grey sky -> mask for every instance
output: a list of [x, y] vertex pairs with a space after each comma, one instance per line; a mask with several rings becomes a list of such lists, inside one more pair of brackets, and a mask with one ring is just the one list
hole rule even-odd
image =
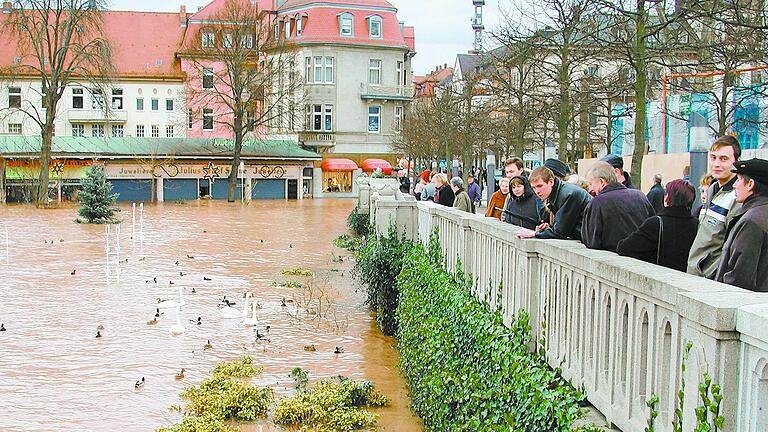
[[[388, 0], [399, 9], [398, 18], [415, 27], [417, 55], [413, 59], [413, 69], [415, 74], [422, 75], [434, 69], [436, 65], [447, 64], [452, 67], [457, 53], [465, 53], [472, 48], [474, 35], [470, 21], [475, 11], [471, 0]], [[212, 0], [111, 0], [111, 9], [121, 10], [166, 11], [178, 11], [181, 4], [185, 4], [189, 12], [207, 4]], [[484, 15], [486, 30], [497, 28], [500, 19], [499, 0], [486, 0]]]

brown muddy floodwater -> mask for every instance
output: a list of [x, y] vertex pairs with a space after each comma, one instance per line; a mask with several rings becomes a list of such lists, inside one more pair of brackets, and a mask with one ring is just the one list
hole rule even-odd
[[[309, 200], [288, 202], [253, 202], [245, 206], [216, 202], [147, 205], [144, 210], [143, 241], [137, 223], [133, 232], [130, 206], [122, 206], [119, 277], [105, 273], [105, 226], [74, 224], [76, 209], [37, 210], [28, 206], [0, 206], [0, 320], [8, 330], [0, 333], [0, 431], [150, 431], [179, 420], [181, 415], [167, 408], [180, 404], [178, 394], [184, 387], [199, 383], [216, 363], [250, 355], [267, 370], [253, 382], [274, 387], [277, 397], [291, 394], [290, 370], [298, 366], [309, 371], [311, 380], [340, 375], [373, 381], [380, 390], [392, 398], [391, 407], [380, 410], [380, 430], [404, 432], [423, 430], [419, 420], [410, 411], [404, 382], [398, 373], [394, 340], [382, 336], [363, 304], [364, 296], [350, 275], [351, 261], [335, 262], [332, 255], [349, 254], [332, 246], [332, 239], [346, 231], [346, 217], [354, 204], [348, 200]], [[294, 266], [317, 271], [316, 284], [332, 300], [323, 318], [299, 310], [290, 299], [306, 299], [301, 290], [273, 286], [271, 282], [286, 280], [279, 272]], [[240, 319], [223, 319], [217, 305], [224, 295], [242, 309], [244, 292], [251, 291], [263, 307], [256, 312], [262, 328], [270, 324], [269, 342], [255, 342], [255, 331], [242, 325]], [[168, 330], [176, 322], [174, 309], [167, 309], [157, 325], [146, 324], [154, 316], [156, 299], [177, 299], [179, 286], [185, 291], [181, 317], [185, 333], [172, 337]], [[282, 430], [263, 422], [241, 428], [250, 431]], [[10, 235], [10, 255], [5, 257], [5, 228]], [[146, 386], [137, 392], [133, 383], [145, 376]], [[186, 379], [177, 382], [173, 375], [185, 367]], [[104, 327], [102, 338], [95, 338], [98, 325]], [[305, 345], [315, 344], [317, 352], [304, 351]], [[333, 354], [336, 345], [344, 348], [344, 354]], [[283, 296], [290, 300], [287, 307], [280, 306]], [[201, 316], [202, 326], [190, 323]], [[209, 339], [213, 349], [202, 349]]]

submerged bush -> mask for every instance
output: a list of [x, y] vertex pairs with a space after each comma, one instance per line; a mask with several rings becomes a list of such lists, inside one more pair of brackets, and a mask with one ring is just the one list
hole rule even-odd
[[357, 235], [363, 237], [367, 237], [371, 231], [369, 215], [365, 213], [359, 213], [359, 206], [356, 206], [351, 212], [348, 216], [347, 220], [347, 224], [350, 229]]
[[212, 377], [205, 379], [199, 385], [188, 388], [181, 392], [180, 397], [187, 402], [183, 409], [187, 415], [183, 419], [181, 423], [168, 428], [161, 428], [157, 431], [170, 432], [230, 432], [234, 430], [223, 423], [225, 420], [252, 421], [265, 416], [274, 399], [272, 388], [258, 388], [249, 383], [237, 380], [236, 378], [248, 378], [260, 373], [264, 369], [254, 368], [251, 357], [245, 356], [238, 361], [223, 363], [216, 366], [212, 371]]
[[357, 251], [361, 247], [362, 243], [360, 239], [350, 236], [346, 234], [342, 234], [335, 238], [333, 241], [334, 246], [352, 251]]
[[302, 268], [290, 268], [292, 269], [288, 269], [281, 271], [282, 275], [287, 276], [294, 276], [311, 277], [313, 276], [313, 272], [311, 270]]
[[365, 244], [356, 254], [356, 263], [353, 271], [356, 276], [366, 288], [367, 292], [366, 304], [377, 314], [377, 321], [383, 333], [390, 336], [395, 335], [397, 330], [397, 322], [395, 314], [398, 302], [398, 289], [396, 279], [403, 265], [403, 258], [408, 250], [413, 247], [413, 243], [404, 237], [399, 237], [394, 225], [390, 225], [387, 236], [370, 237]]
[[580, 415], [578, 403], [584, 396], [561, 379], [548, 365], [542, 353], [531, 351], [530, 327], [527, 314], [521, 311], [510, 329], [504, 325], [500, 314], [490, 310], [472, 295], [470, 289], [471, 282], [460, 272], [452, 275], [444, 269], [439, 247], [434, 236], [427, 251], [422, 245], [411, 248], [403, 260], [402, 271], [398, 278], [400, 300], [397, 308], [398, 334], [402, 368], [408, 380], [414, 408], [423, 420], [427, 430], [476, 431], [489, 431], [566, 432]]
[[253, 365], [253, 359], [249, 356], [244, 356], [238, 361], [227, 362], [221, 363], [215, 366], [211, 373], [213, 377], [223, 377], [246, 378], [252, 377], [263, 372], [263, 368], [255, 368]]
[[277, 424], [301, 426], [301, 430], [344, 432], [363, 429], [369, 429], [375, 427], [378, 416], [363, 409], [365, 407], [378, 407], [387, 405], [389, 401], [387, 397], [376, 392], [372, 383], [365, 381], [353, 381], [342, 377], [339, 381], [320, 381], [310, 388], [299, 392], [295, 397], [281, 399], [277, 405], [274, 415], [274, 420]]

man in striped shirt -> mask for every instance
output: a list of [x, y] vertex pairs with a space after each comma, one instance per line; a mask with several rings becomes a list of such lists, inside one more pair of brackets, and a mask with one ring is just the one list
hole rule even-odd
[[741, 154], [741, 148], [737, 138], [730, 136], [724, 136], [717, 139], [712, 145], [709, 152], [709, 172], [716, 180], [709, 188], [707, 192], [707, 201], [701, 211], [698, 231], [690, 252], [688, 262], [688, 273], [714, 279], [719, 265], [722, 251], [726, 238], [726, 229], [733, 215], [740, 205], [737, 201], [733, 186], [737, 179], [736, 175], [732, 171], [734, 164], [739, 158]]

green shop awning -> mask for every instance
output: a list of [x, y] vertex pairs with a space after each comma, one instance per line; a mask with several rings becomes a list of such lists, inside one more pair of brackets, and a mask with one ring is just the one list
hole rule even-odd
[[[191, 158], [205, 157], [229, 159], [233, 153], [234, 141], [227, 139], [174, 138], [101, 137], [54, 137], [52, 151], [53, 157], [94, 158]], [[243, 159], [321, 160], [321, 155], [302, 148], [297, 141], [285, 140], [251, 140], [244, 143], [242, 153]], [[41, 145], [41, 136], [0, 136], [0, 156], [8, 158], [36, 158]]]

